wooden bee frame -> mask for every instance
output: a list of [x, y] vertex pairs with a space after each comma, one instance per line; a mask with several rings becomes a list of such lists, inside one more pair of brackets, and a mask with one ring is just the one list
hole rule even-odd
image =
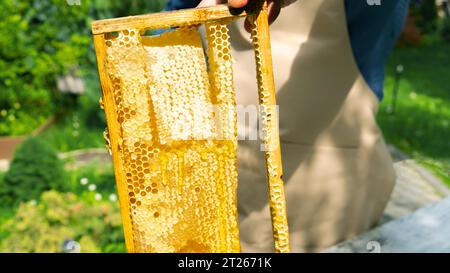
[[[96, 21], [92, 22], [92, 29], [103, 96], [103, 102], [107, 120], [112, 155], [121, 208], [126, 244], [128, 252], [139, 252], [144, 250], [136, 247], [136, 236], [133, 232], [133, 226], [130, 214], [130, 201], [124, 169], [124, 163], [119, 156], [121, 152], [119, 142], [120, 138], [119, 133], [121, 129], [115, 104], [113, 81], [108, 73], [107, 60], [107, 36], [115, 32], [125, 31], [129, 29], [145, 30], [164, 29], [179, 27], [194, 26], [211, 22], [228, 21], [247, 16], [252, 24], [252, 39], [255, 52], [258, 90], [260, 106], [268, 109], [273, 108], [276, 104], [270, 44], [268, 20], [265, 1], [261, 1], [239, 14], [232, 14], [226, 5], [220, 5], [212, 7], [174, 11]], [[289, 237], [282, 177], [282, 170], [277, 113], [272, 111], [263, 111], [262, 122], [264, 135], [263, 144], [272, 147], [265, 152], [265, 156], [270, 205], [276, 252], [290, 252]], [[215, 249], [214, 251], [235, 251], [236, 247]], [[211, 251], [211, 249], [198, 248], [197, 251]]]

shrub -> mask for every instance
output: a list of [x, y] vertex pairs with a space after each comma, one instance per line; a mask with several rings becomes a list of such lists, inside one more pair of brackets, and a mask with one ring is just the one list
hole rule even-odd
[[416, 22], [417, 21], [416, 17], [412, 16], [413, 15], [409, 15], [406, 19], [405, 25], [403, 31], [400, 36], [397, 43], [398, 46], [411, 46], [415, 47], [420, 45], [422, 41], [422, 36], [419, 29], [418, 28]]
[[73, 159], [69, 158], [65, 161], [69, 170], [66, 171], [68, 178], [68, 183], [69, 191], [81, 196], [87, 192], [89, 192], [89, 185], [94, 184], [95, 186], [95, 193], [100, 193], [103, 197], [107, 199], [112, 194], [117, 194], [116, 185], [113, 167], [112, 163], [101, 160], [95, 160], [89, 161], [89, 164], [84, 166], [77, 166], [76, 168], [72, 168]]
[[0, 135], [16, 135], [29, 133], [56, 109], [53, 102], [61, 99], [59, 94], [56, 90], [56, 77], [78, 67], [88, 52], [90, 37], [80, 29], [87, 29], [86, 15], [88, 6], [84, 5], [74, 7], [67, 5], [66, 1], [53, 0], [49, 1], [35, 1], [3, 0], [0, 7], [0, 61], [0, 118]]
[[437, 27], [438, 13], [438, 9], [435, 1], [427, 0], [416, 0], [411, 2], [411, 6], [410, 10], [411, 14], [417, 18], [417, 24], [422, 34], [430, 33], [436, 31]]
[[65, 103], [65, 98], [56, 91], [56, 76], [67, 74], [73, 70], [84, 76], [89, 71], [95, 71], [96, 67], [91, 38], [90, 24], [93, 19], [151, 12], [162, 9], [164, 1], [113, 0], [109, 1], [97, 0], [82, 0], [79, 5], [70, 5], [68, 1], [54, 0], [33, 0], [29, 1], [15, 0], [2, 0], [0, 4], [0, 66], [0, 135], [20, 135], [29, 133]]
[[448, 19], [445, 19], [442, 27], [441, 33], [442, 39], [448, 43], [450, 43], [450, 18], [446, 18]]
[[2, 204], [14, 205], [21, 201], [28, 200], [37, 199], [42, 192], [52, 189], [61, 190], [65, 190], [65, 173], [62, 164], [53, 148], [47, 144], [44, 140], [32, 137], [24, 141], [16, 151], [9, 169], [5, 175], [0, 190], [0, 196]]
[[74, 240], [81, 244], [81, 252], [97, 252], [101, 251], [124, 252], [124, 241], [118, 204], [107, 201], [88, 203], [71, 193], [61, 193], [54, 191], [43, 192], [39, 202], [30, 201], [26, 203], [22, 203], [13, 217], [5, 222], [0, 228], [6, 235], [0, 243], [0, 252], [61, 252], [64, 240]]

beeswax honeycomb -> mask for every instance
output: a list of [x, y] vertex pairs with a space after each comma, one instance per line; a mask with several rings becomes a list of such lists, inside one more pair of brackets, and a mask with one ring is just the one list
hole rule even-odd
[[274, 89], [273, 77], [269, 77], [264, 72], [265, 67], [272, 67], [271, 59], [265, 50], [270, 49], [267, 37], [262, 37], [261, 30], [268, 29], [268, 20], [266, 11], [267, 7], [265, 2], [258, 2], [260, 6], [255, 14], [249, 16], [251, 29], [251, 37], [254, 48], [257, 76], [258, 93], [260, 109], [260, 117], [262, 125], [263, 138], [263, 142], [265, 149], [265, 159], [268, 183], [269, 187], [269, 201], [274, 237], [274, 247], [276, 252], [281, 253], [290, 253], [289, 231], [287, 217], [284, 188], [284, 184], [282, 178], [282, 171], [281, 156], [279, 139], [277, 113]]
[[112, 86], [115, 114], [120, 131], [117, 141], [120, 165], [123, 170], [118, 183], [126, 183], [126, 192], [118, 192], [128, 209], [122, 217], [131, 220], [133, 252], [236, 252], [240, 251], [238, 230], [236, 196], [237, 180], [236, 151], [237, 147], [235, 106], [230, 49], [228, 30], [224, 22], [206, 23], [208, 66], [205, 57], [199, 34], [196, 28], [181, 28], [164, 33], [159, 36], [141, 37], [139, 30], [131, 29], [118, 32], [117, 36], [110, 34], [106, 36], [106, 70]]

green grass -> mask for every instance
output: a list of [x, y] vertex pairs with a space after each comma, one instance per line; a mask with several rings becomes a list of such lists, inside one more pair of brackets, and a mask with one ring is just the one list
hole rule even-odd
[[[408, 154], [433, 172], [450, 186], [450, 73], [450, 45], [442, 42], [435, 42], [416, 48], [398, 48], [394, 50], [386, 69], [385, 98], [381, 105], [378, 121], [387, 141], [393, 144]], [[391, 105], [395, 74], [395, 69], [398, 64], [404, 65], [404, 73], [402, 74], [395, 113], [389, 115], [388, 110]]]

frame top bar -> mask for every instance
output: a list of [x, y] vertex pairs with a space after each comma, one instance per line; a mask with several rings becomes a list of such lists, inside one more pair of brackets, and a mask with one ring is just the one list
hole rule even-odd
[[217, 5], [217, 6], [202, 8], [186, 9], [174, 11], [170, 11], [134, 16], [123, 17], [110, 19], [98, 20], [92, 22], [92, 32], [94, 35], [108, 33], [130, 29], [153, 29], [177, 27], [195, 25], [204, 23], [208, 21], [218, 20], [232, 18], [244, 17], [248, 14], [244, 11], [238, 14], [231, 13], [227, 5]]

